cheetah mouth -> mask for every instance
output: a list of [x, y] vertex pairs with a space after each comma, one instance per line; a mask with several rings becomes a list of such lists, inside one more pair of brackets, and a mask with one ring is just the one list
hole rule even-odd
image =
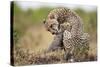
[[58, 31], [50, 32], [54, 35], [55, 34], [58, 34]]
[[51, 32], [53, 35], [58, 33], [58, 31], [54, 29], [53, 29], [48, 32]]
[[54, 34], [52, 35], [57, 34], [58, 34], [58, 30], [54, 28], [50, 28], [46, 30], [52, 33], [50, 34]]

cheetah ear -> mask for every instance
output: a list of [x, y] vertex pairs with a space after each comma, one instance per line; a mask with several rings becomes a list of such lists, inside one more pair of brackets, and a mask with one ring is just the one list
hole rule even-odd
[[50, 19], [57, 19], [57, 16], [55, 15], [50, 15]]
[[56, 16], [52, 15], [51, 14], [50, 19], [55, 19], [55, 17]]
[[64, 22], [63, 25], [67, 26], [71, 26], [69, 22]]

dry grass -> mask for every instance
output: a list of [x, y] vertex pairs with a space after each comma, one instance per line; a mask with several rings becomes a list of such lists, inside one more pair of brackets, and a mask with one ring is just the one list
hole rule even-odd
[[[19, 41], [16, 45], [15, 43], [14, 52], [14, 65], [22, 65], [37, 64], [50, 64], [54, 63], [52, 64], [59, 63], [66, 63], [69, 61], [64, 60], [64, 51], [62, 50], [60, 50], [53, 52], [46, 53], [45, 51], [49, 46], [53, 39], [53, 36], [42, 27], [44, 26], [40, 26], [38, 27], [32, 27], [27, 30], [25, 34]], [[95, 42], [90, 42], [90, 50], [87, 56], [86, 56], [80, 59], [82, 59], [82, 61], [92, 61], [97, 60], [97, 47]]]
[[[61, 51], [52, 52], [48, 53], [41, 52], [35, 53], [29, 53], [29, 51], [25, 51], [27, 52], [20, 50], [19, 52], [17, 51], [18, 52], [14, 54], [17, 55], [13, 58], [16, 59], [14, 61], [14, 65], [22, 65], [35, 64], [49, 64], [54, 63], [52, 64], [56, 63], [63, 63], [64, 62], [63, 58], [63, 52]], [[59, 52], [60, 52], [60, 53], [59, 54]], [[62, 62], [62, 61], [63, 61], [63, 62]]]
[[[64, 59], [64, 51], [62, 50], [60, 50], [52, 52], [47, 53], [44, 51], [43, 51], [36, 53], [30, 53], [30, 51], [28, 50], [23, 50], [20, 48], [19, 48], [15, 51], [14, 58], [14, 65], [28, 65], [33, 64], [37, 65], [38, 64], [51, 64], [64, 63], [70, 63]], [[83, 56], [79, 57], [81, 61], [79, 62], [88, 61], [96, 61], [97, 60], [95, 55], [93, 54], [88, 54], [87, 56], [81, 57]]]

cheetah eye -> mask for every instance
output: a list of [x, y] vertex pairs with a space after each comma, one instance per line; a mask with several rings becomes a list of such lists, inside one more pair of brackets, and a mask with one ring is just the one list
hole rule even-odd
[[52, 28], [54, 26], [52, 25], [49, 27]]

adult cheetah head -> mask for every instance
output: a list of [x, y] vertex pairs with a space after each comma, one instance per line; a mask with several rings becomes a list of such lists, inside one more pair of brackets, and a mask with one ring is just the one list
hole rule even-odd
[[46, 30], [50, 32], [54, 35], [54, 34], [58, 34], [59, 24], [59, 22], [57, 20], [55, 15], [48, 15], [48, 17], [43, 21], [45, 26]]

